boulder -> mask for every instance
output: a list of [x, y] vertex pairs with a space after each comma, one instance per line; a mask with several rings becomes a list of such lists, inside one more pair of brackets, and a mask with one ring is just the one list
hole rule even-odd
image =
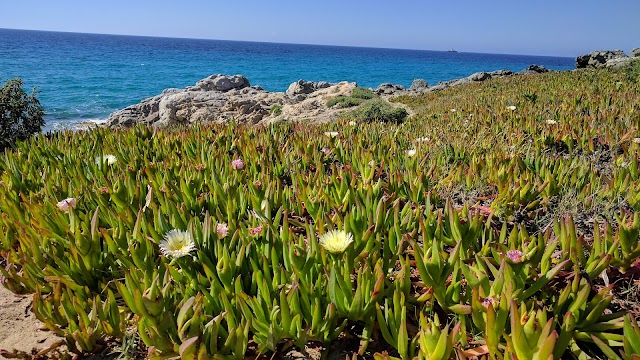
[[545, 73], [549, 71], [546, 67], [534, 64], [532, 64], [526, 68], [521, 71], [520, 73], [525, 75], [536, 74]]
[[241, 89], [250, 86], [248, 79], [241, 75], [229, 76], [220, 74], [216, 74], [202, 80], [198, 81], [194, 87], [188, 88], [188, 90], [195, 91], [219, 91], [224, 92], [235, 89]]
[[515, 74], [513, 71], [502, 69], [504, 70], [500, 70], [489, 72], [489, 74], [491, 77], [492, 78], [498, 78], [502, 77], [511, 76]]
[[406, 89], [405, 87], [400, 85], [388, 83], [381, 83], [375, 90], [374, 88], [374, 92], [378, 95], [393, 95], [400, 92], [404, 92]]
[[640, 48], [636, 48], [631, 51], [630, 57], [634, 58], [636, 57], [640, 57]]
[[469, 80], [478, 82], [479, 81], [484, 81], [491, 78], [491, 76], [489, 73], [485, 72], [476, 72], [468, 77]]
[[332, 84], [325, 82], [316, 82], [300, 80], [299, 81], [292, 83], [287, 90], [286, 95], [291, 97], [295, 97], [298, 95], [303, 95], [310, 94], [318, 90], [330, 87]]
[[428, 84], [426, 80], [422, 79], [415, 79], [412, 83], [410, 89], [410, 90], [415, 91], [422, 91], [427, 89], [428, 88]]
[[595, 51], [588, 54], [583, 55], [576, 58], [576, 69], [587, 68], [597, 68], [615, 66], [619, 65], [625, 61], [620, 59], [628, 59], [627, 55], [621, 50], [607, 50], [605, 51]]

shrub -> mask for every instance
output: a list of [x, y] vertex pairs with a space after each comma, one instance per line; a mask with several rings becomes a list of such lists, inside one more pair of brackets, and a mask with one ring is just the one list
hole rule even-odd
[[366, 100], [373, 99], [376, 95], [369, 89], [359, 87], [355, 87], [350, 96], [340, 95], [327, 101], [327, 106], [329, 107], [346, 108], [358, 106]]
[[327, 102], [327, 106], [329, 107], [346, 108], [357, 106], [361, 104], [362, 100], [348, 96], [340, 95], [336, 97], [331, 99]]
[[282, 105], [277, 103], [271, 106], [270, 112], [272, 115], [277, 117], [277, 116], [281, 115], [282, 111]]
[[376, 96], [375, 95], [372, 90], [365, 88], [360, 87], [356, 87], [352, 92], [351, 96], [354, 98], [368, 100], [368, 99], [372, 99]]
[[402, 107], [395, 108], [384, 101], [379, 99], [377, 100], [372, 100], [367, 102], [359, 109], [355, 111], [353, 115], [356, 119], [367, 122], [372, 122], [374, 121], [388, 123], [401, 123], [408, 115], [407, 111]]
[[37, 98], [35, 96], [35, 89], [29, 96], [22, 88], [22, 81], [19, 77], [8, 81], [0, 90], [0, 151], [12, 146], [16, 141], [25, 140], [31, 136], [39, 132], [44, 124], [44, 110]]

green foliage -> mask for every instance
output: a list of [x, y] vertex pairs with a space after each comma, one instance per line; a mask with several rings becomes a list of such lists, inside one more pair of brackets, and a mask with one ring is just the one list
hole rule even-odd
[[339, 95], [327, 101], [327, 106], [330, 107], [345, 108], [354, 107], [360, 105], [363, 101], [363, 100], [349, 96]]
[[282, 105], [280, 104], [273, 104], [270, 109], [270, 113], [274, 116], [280, 116], [282, 113]]
[[[449, 89], [440, 93], [401, 98], [419, 112], [401, 124], [374, 121], [380, 115], [360, 118], [360, 126], [348, 126], [350, 118], [323, 125], [282, 124], [262, 127], [216, 125], [156, 132], [143, 126], [124, 131], [61, 132], [19, 143], [0, 157], [0, 248], [2, 284], [16, 293], [34, 293], [33, 313], [52, 331], [65, 337], [77, 353], [97, 351], [102, 337], [131, 338], [127, 330], [133, 328], [154, 359], [167, 357], [239, 359], [317, 340], [328, 345], [340, 336], [360, 339], [359, 355], [365, 355], [370, 341], [388, 344], [403, 359], [447, 359], [453, 356], [505, 358], [633, 357], [638, 351], [638, 326], [622, 311], [626, 306], [614, 284], [638, 273], [640, 222], [639, 130], [638, 83], [627, 82], [624, 70], [595, 72], [573, 72], [507, 79]], [[166, 241], [176, 228], [193, 248], [188, 254], [168, 251]], [[613, 218], [599, 219], [602, 202], [616, 205]], [[562, 206], [575, 212], [557, 213], [556, 205], [570, 197], [582, 207]], [[539, 95], [534, 103], [521, 97], [528, 90]], [[378, 359], [390, 359], [389, 352], [374, 355]]]
[[364, 100], [373, 99], [376, 95], [369, 89], [359, 87], [355, 87], [352, 92], [350, 96], [340, 95], [335, 97], [327, 101], [327, 107], [348, 108], [358, 106], [364, 102]]
[[393, 123], [398, 124], [403, 122], [408, 115], [407, 111], [404, 108], [400, 107], [395, 108], [384, 101], [378, 99], [376, 100], [371, 100], [366, 102], [352, 114], [352, 117], [358, 120], [366, 122], [372, 122]]
[[35, 89], [29, 96], [22, 88], [22, 80], [19, 78], [8, 80], [0, 90], [0, 151], [12, 146], [17, 141], [22, 141], [39, 132], [44, 124], [44, 110], [35, 96]]
[[369, 88], [355, 87], [352, 92], [351, 97], [358, 99], [363, 99], [365, 100], [372, 99], [376, 96], [375, 95], [372, 90], [368, 89]]

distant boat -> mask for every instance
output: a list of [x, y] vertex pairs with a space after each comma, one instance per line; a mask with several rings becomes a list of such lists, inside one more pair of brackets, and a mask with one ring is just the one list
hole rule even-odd
[[451, 49], [446, 52], [450, 52], [453, 53], [457, 53], [459, 52], [454, 49], [452, 47]]

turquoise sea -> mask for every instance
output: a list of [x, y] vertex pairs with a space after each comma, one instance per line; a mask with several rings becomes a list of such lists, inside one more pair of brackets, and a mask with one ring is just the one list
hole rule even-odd
[[47, 130], [69, 128], [80, 122], [106, 119], [110, 113], [160, 93], [165, 88], [182, 88], [213, 74], [241, 74], [247, 77], [253, 85], [258, 85], [269, 91], [285, 91], [289, 84], [300, 79], [315, 81], [356, 81], [360, 86], [375, 87], [384, 81], [409, 86], [415, 78], [426, 79], [430, 85], [443, 81], [467, 76], [475, 72], [504, 69], [519, 71], [531, 64], [543, 65], [552, 70], [565, 70], [574, 68], [575, 58], [488, 54], [458, 52], [386, 49], [189, 39], [140, 37], [0, 29], [0, 83], [15, 77], [21, 77], [29, 88], [36, 86], [40, 92], [38, 96], [46, 111]]

